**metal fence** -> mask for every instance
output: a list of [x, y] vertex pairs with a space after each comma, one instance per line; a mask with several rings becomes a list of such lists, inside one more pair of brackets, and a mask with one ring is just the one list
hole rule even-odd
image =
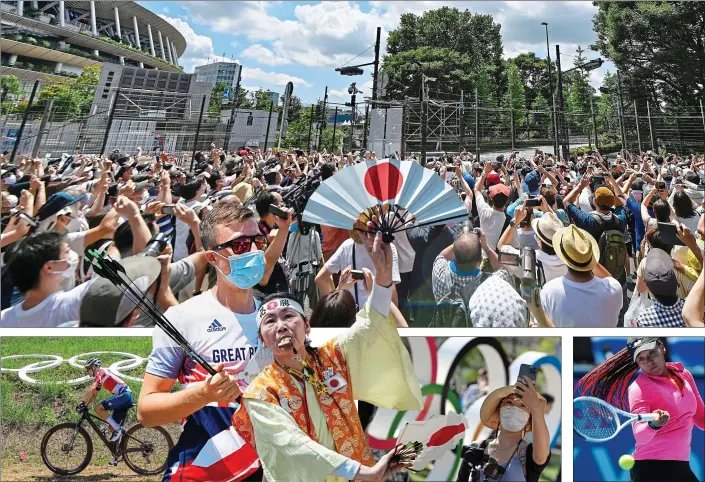
[[408, 99], [404, 102], [377, 102], [387, 108], [397, 107], [403, 109], [402, 132], [402, 149], [406, 154], [419, 153], [458, 152], [465, 149], [478, 155], [499, 150], [546, 147], [552, 152], [557, 144], [564, 155], [577, 146], [596, 146], [603, 149], [616, 150], [644, 151], [650, 149], [681, 154], [705, 152], [705, 112], [702, 106], [662, 109], [647, 104], [639, 105], [634, 102], [621, 108], [615, 106], [599, 111], [596, 105], [586, 112], [558, 111], [554, 114], [551, 108], [535, 109], [515, 109], [497, 106], [497, 100], [437, 100], [432, 98], [425, 102], [415, 99]]
[[[340, 104], [301, 106], [309, 117], [308, 132], [299, 132], [298, 137], [286, 139], [282, 147], [337, 150], [342, 146], [346, 152], [368, 147], [387, 157], [398, 149], [401, 154], [470, 151], [477, 154], [541, 147], [551, 153], [557, 144], [565, 156], [572, 147], [588, 145], [614, 151], [624, 148], [632, 151], [652, 149], [678, 153], [705, 152], [705, 113], [702, 106], [669, 108], [624, 100], [624, 105], [594, 106], [586, 112], [558, 111], [554, 114], [550, 108], [511, 109], [500, 99], [453, 98], [445, 95], [422, 102], [417, 99], [393, 102], [378, 100], [374, 105], [357, 103], [353, 123], [350, 109]], [[245, 146], [263, 149], [276, 146], [280, 117], [278, 111], [234, 109], [209, 96], [150, 90], [85, 87], [75, 84], [41, 80], [22, 84], [20, 91], [4, 95], [0, 108], [0, 150], [14, 153], [15, 161], [21, 156], [57, 155], [64, 152], [94, 154], [118, 149], [129, 152], [141, 147], [144, 152], [158, 148], [180, 158], [189, 158], [194, 151], [208, 149], [211, 143], [233, 150]]]
[[218, 99], [209, 101], [210, 96], [151, 90], [65, 86], [55, 82], [36, 81], [35, 83], [23, 84], [20, 92], [6, 96], [0, 107], [2, 114], [0, 122], [1, 150], [14, 153], [15, 161], [24, 156], [57, 155], [63, 153], [101, 154], [117, 149], [127, 152], [135, 151], [140, 146], [144, 152], [160, 149], [178, 158], [191, 156], [195, 151], [208, 149], [211, 143], [232, 150], [244, 146], [264, 149], [274, 145], [277, 125], [277, 111], [226, 108]]

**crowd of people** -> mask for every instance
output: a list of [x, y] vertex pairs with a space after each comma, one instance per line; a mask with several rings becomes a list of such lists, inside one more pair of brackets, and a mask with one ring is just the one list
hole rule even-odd
[[[226, 153], [212, 145], [210, 150], [198, 153], [188, 167], [165, 155], [114, 152], [109, 156], [64, 155], [55, 159], [21, 159], [18, 165], [2, 164], [2, 327], [113, 326], [153, 326], [150, 318], [138, 310], [109, 282], [94, 273], [88, 252], [99, 252], [121, 261], [128, 277], [164, 311], [184, 310], [183, 303], [193, 297], [210, 298], [219, 273], [236, 284], [253, 282], [254, 297], [259, 300], [277, 292], [288, 292], [299, 298], [314, 327], [343, 326], [365, 303], [374, 287], [375, 268], [361, 239], [369, 213], [362, 213], [353, 230], [308, 224], [301, 219], [307, 193], [339, 171], [378, 156], [372, 151], [349, 153], [242, 150]], [[587, 148], [566, 159], [536, 150], [530, 158], [520, 158], [516, 152], [483, 161], [466, 152], [425, 159], [411, 159], [433, 170], [455, 190], [469, 212], [465, 222], [411, 228], [396, 235], [390, 246], [393, 258], [392, 313], [397, 327], [526, 327], [703, 326], [703, 252], [705, 233], [705, 162], [702, 157], [623, 152], [611, 160]], [[252, 216], [252, 229], [229, 245], [215, 243], [214, 226], [233, 222], [233, 217]], [[239, 258], [230, 260], [222, 254], [229, 249]]]

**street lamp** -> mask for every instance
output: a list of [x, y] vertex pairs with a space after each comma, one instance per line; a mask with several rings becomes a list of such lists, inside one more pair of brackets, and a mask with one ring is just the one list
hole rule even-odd
[[558, 132], [557, 130], [556, 119], [555, 100], [553, 87], [552, 82], [551, 66], [550, 49], [548, 29], [548, 25], [545, 21], [540, 24], [545, 27], [547, 48], [548, 73], [549, 75], [549, 86], [551, 99], [552, 113], [552, 125], [554, 133], [554, 155], [558, 156], [559, 149], [558, 144]]
[[351, 100], [350, 104], [351, 110], [351, 118], [350, 141], [350, 150], [352, 153], [353, 147], [353, 138], [355, 122], [356, 114], [356, 93], [362, 93], [362, 90], [357, 89], [355, 81], [349, 85], [348, 92], [351, 96]]

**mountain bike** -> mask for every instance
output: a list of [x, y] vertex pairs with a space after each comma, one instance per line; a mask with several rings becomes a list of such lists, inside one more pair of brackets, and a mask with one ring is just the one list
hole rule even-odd
[[[123, 433], [117, 441], [111, 443], [107, 430], [107, 422], [90, 412], [89, 408], [82, 404], [76, 409], [82, 416], [76, 424], [70, 422], [58, 424], [48, 430], [41, 441], [41, 453], [44, 464], [53, 472], [59, 475], [76, 475], [87, 467], [93, 455], [93, 442], [84, 423], [94, 431], [112, 454], [116, 462], [123, 460], [131, 470], [141, 475], [155, 475], [165, 472], [168, 453], [173, 446], [172, 438], [163, 427], [145, 427], [138, 423], [126, 430], [121, 426]], [[100, 429], [100, 424], [105, 424], [104, 430]]]

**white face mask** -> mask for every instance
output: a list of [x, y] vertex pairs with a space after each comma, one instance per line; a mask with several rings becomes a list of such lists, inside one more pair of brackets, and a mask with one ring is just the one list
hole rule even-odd
[[66, 224], [66, 228], [69, 233], [73, 233], [80, 232], [81, 230], [82, 225], [82, 221], [80, 216], [75, 216], [77, 217], [72, 217], [68, 224]]
[[69, 263], [69, 267], [62, 271], [58, 271], [54, 272], [54, 274], [63, 276], [64, 278], [69, 279], [75, 276], [75, 272], [78, 265], [79, 259], [78, 254], [72, 250], [70, 250], [67, 258], [63, 260], [56, 260], [59, 261], [66, 261]]
[[502, 408], [500, 411], [500, 422], [502, 429], [503, 429], [509, 432], [519, 432], [524, 428], [529, 420], [530, 414], [518, 407], [508, 406]]

